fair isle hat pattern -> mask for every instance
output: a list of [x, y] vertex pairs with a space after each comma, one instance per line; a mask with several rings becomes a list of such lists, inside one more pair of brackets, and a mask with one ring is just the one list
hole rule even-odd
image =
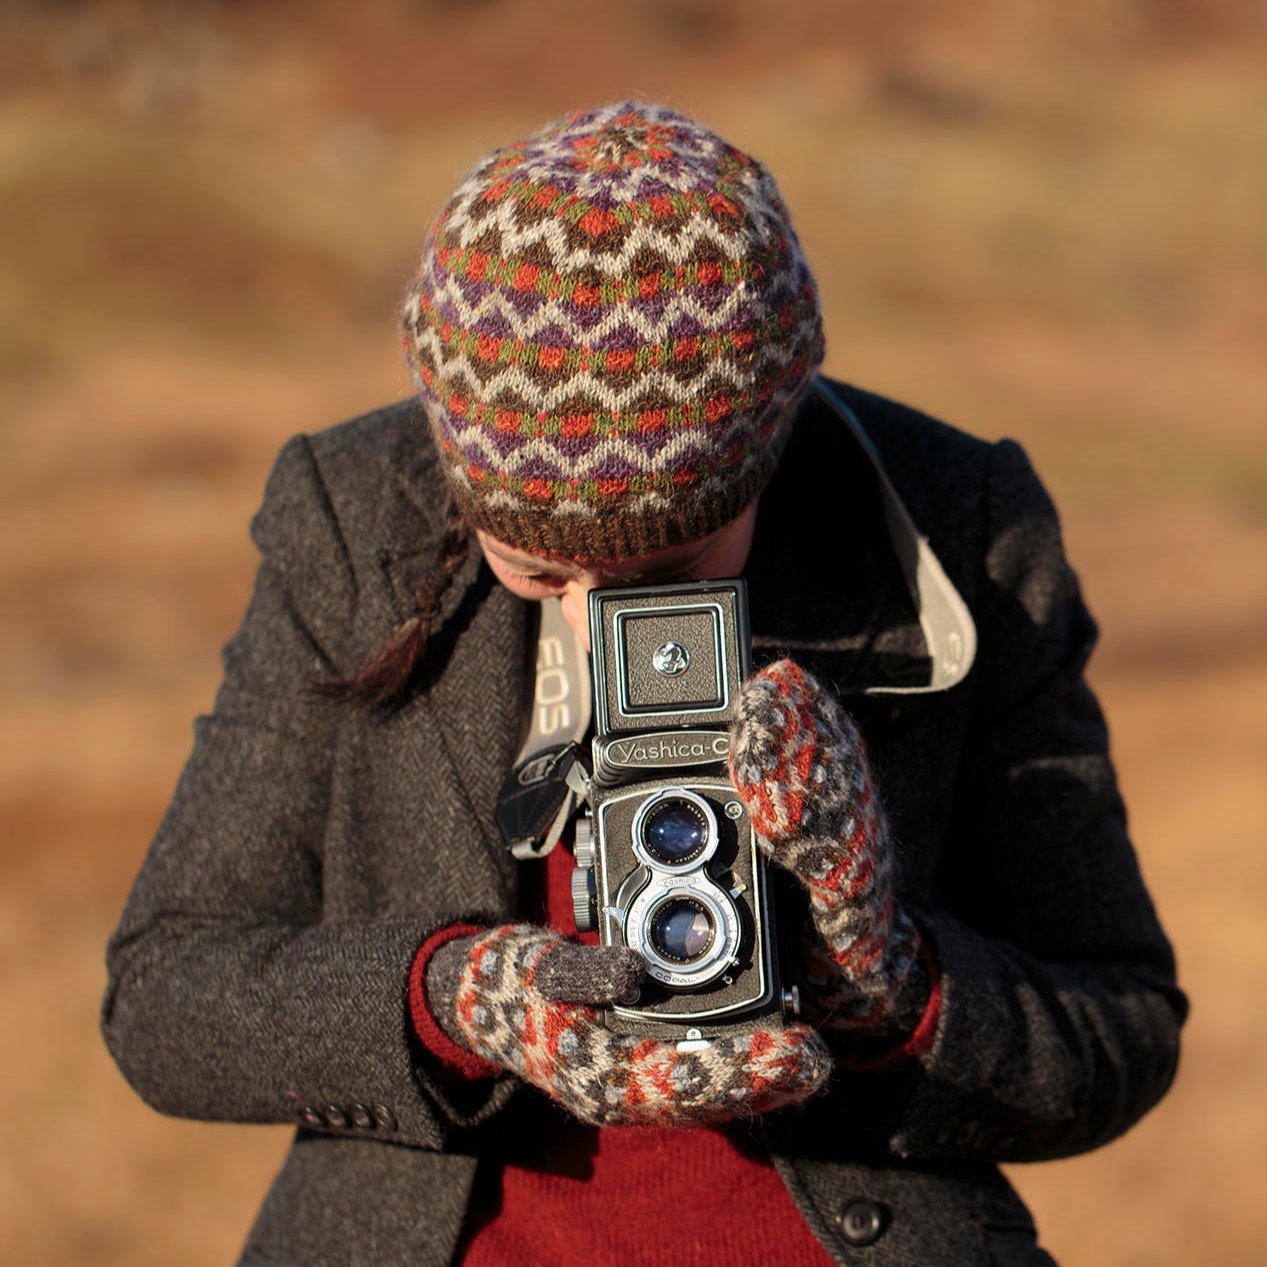
[[731, 520], [760, 492], [776, 467], [796, 409], [824, 355], [816, 288], [773, 180], [764, 167], [693, 120], [663, 106], [623, 103], [577, 114], [485, 157], [460, 185], [433, 225], [401, 318], [404, 346], [454, 494], [469, 524], [524, 550], [582, 561], [629, 557], [707, 535]]

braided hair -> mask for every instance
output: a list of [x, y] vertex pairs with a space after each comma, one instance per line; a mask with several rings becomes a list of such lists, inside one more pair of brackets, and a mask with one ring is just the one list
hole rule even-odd
[[451, 501], [445, 515], [442, 545], [437, 565], [416, 595], [412, 611], [361, 669], [349, 677], [324, 679], [314, 687], [319, 695], [337, 702], [371, 708], [393, 704], [403, 694], [420, 666], [439, 611], [441, 600], [469, 553], [470, 533], [457, 505]]

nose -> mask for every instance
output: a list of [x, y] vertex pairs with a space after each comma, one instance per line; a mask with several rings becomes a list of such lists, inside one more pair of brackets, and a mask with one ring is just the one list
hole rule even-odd
[[605, 583], [603, 578], [599, 573], [586, 572], [568, 579], [560, 595], [561, 609], [565, 619], [589, 652], [590, 646], [588, 611], [588, 594], [591, 589], [600, 587]]

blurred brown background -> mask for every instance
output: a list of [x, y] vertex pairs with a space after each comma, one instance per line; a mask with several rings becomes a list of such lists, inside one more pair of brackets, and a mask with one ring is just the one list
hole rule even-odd
[[628, 0], [624, 5], [482, 0], [292, 3], [7, 3], [0, 14], [0, 376], [3, 380], [0, 666], [0, 1259], [24, 1267], [231, 1263], [288, 1132], [168, 1121], [145, 1109], [112, 1068], [95, 1032], [104, 944], [218, 677], [217, 654], [246, 600], [254, 563], [245, 528], [282, 440], [408, 393], [392, 321], [431, 214], [478, 153], [567, 110], [634, 93], [669, 100], [768, 161], [784, 191], [825, 295], [830, 372], [911, 402], [986, 436], [1014, 435], [1030, 449], [1062, 506], [1071, 553], [1105, 632], [1093, 673], [1107, 707], [1141, 857], [1195, 1000], [1182, 1073], [1171, 1098], [1127, 1138], [1092, 1156], [1012, 1171], [1061, 1261], [1078, 1265], [1259, 1264], [1267, 1241], [1267, 1116], [1263, 1081], [1267, 783], [1267, 162], [1264, 6], [1223, 0], [1003, 0], [974, 4]]

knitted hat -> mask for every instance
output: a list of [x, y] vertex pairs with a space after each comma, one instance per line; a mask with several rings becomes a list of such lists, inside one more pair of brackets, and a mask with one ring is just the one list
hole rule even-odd
[[619, 103], [572, 116], [485, 157], [458, 187], [431, 230], [402, 314], [403, 341], [451, 486], [469, 524], [524, 550], [576, 559], [626, 558], [706, 535], [734, 518], [767, 483], [779, 459], [795, 411], [823, 356], [823, 339], [814, 283], [773, 180], [764, 167], [696, 122], [663, 106]]

